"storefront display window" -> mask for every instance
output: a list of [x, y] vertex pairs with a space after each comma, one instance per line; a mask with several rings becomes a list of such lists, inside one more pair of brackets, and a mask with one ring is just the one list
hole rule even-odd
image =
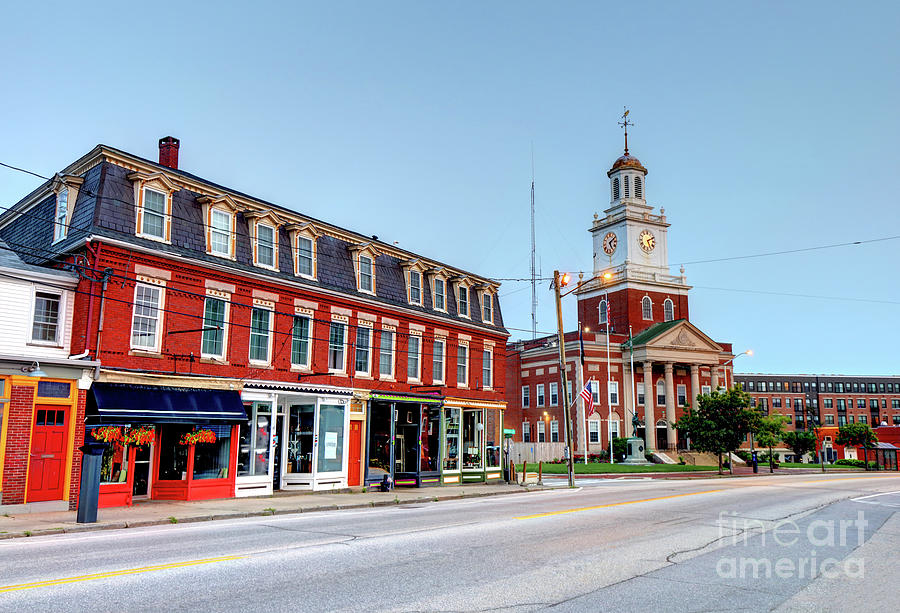
[[444, 471], [454, 471], [459, 470], [459, 447], [460, 425], [460, 409], [450, 408], [445, 409], [446, 433], [444, 459]]
[[317, 467], [317, 472], [338, 472], [342, 470], [343, 464], [344, 424], [344, 406], [322, 404], [319, 408], [319, 417]]
[[185, 480], [187, 476], [187, 465], [189, 446], [180, 444], [181, 439], [184, 434], [193, 430], [191, 425], [160, 425], [159, 443], [160, 447], [158, 472], [160, 480]]
[[270, 441], [272, 421], [272, 405], [267, 402], [246, 402], [244, 405], [248, 418], [247, 422], [240, 424], [238, 461], [238, 476], [268, 475], [270, 456]]
[[209, 443], [195, 443], [194, 448], [193, 479], [222, 479], [228, 477], [229, 457], [231, 446], [231, 425], [219, 425], [217, 426], [209, 426], [205, 428], [214, 432], [216, 436], [215, 442]]
[[125, 483], [127, 480], [129, 447], [116, 442], [108, 444], [103, 454], [101, 464], [101, 483], [105, 484], [114, 483]]
[[429, 471], [439, 471], [440, 420], [440, 413], [438, 409], [425, 409], [422, 413], [421, 446], [420, 451], [420, 471], [424, 472]]
[[492, 411], [487, 423], [485, 430], [486, 448], [486, 468], [497, 468], [501, 466], [502, 422], [499, 411]]
[[369, 432], [370, 440], [368, 452], [369, 459], [368, 468], [368, 478], [380, 481], [384, 475], [390, 473], [391, 441], [391, 428], [392, 410], [389, 404], [375, 402], [370, 407], [370, 417]]
[[483, 427], [481, 410], [467, 410], [463, 412], [463, 469], [482, 469], [484, 466], [482, 454]]
[[315, 408], [315, 404], [290, 405], [289, 414], [288, 453], [287, 473], [312, 473]]

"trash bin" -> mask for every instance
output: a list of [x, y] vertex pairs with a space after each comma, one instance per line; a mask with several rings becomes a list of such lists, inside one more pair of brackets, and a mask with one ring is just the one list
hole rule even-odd
[[90, 441], [78, 448], [83, 453], [79, 496], [76, 523], [95, 523], [97, 519], [100, 480], [103, 454], [106, 448], [106, 443]]

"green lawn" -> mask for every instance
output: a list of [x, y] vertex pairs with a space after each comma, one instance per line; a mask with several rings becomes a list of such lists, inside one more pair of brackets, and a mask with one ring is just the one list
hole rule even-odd
[[[821, 469], [821, 464], [786, 462], [780, 462], [778, 467], [785, 468], [816, 468]], [[826, 471], [831, 469], [854, 470], [865, 470], [865, 467], [857, 467], [842, 465], [836, 465], [828, 464], [826, 467]], [[760, 462], [758, 467], [768, 466], [767, 462]], [[870, 463], [870, 468], [874, 468], [874, 463]]]
[[[575, 474], [598, 474], [623, 473], [683, 472], [714, 471], [718, 469], [714, 466], [703, 466], [663, 464], [654, 464], [650, 466], [631, 466], [619, 464], [597, 463], [579, 464], [574, 464]], [[544, 463], [543, 468], [543, 474], [567, 474], [567, 464], [550, 464]], [[529, 463], [527, 471], [537, 472], [538, 465]], [[519, 464], [517, 470], [522, 469]]]

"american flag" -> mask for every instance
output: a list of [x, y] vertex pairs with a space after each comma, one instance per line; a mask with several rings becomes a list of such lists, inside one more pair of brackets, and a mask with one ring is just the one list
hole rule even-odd
[[585, 406], [585, 413], [588, 414], [592, 411], [593, 407], [593, 396], [591, 388], [591, 379], [585, 385], [580, 395], [584, 402]]

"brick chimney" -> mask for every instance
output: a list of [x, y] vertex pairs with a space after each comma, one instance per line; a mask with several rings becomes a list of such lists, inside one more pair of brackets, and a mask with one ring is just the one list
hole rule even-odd
[[170, 136], [159, 139], [159, 164], [178, 170], [178, 153], [180, 142], [178, 139]]

